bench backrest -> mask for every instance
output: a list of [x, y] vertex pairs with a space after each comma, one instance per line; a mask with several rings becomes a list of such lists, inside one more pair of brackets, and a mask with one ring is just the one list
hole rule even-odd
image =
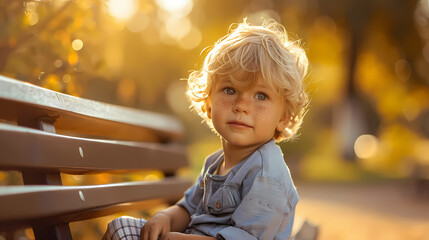
[[[129, 208], [143, 200], [158, 198], [178, 200], [191, 182], [173, 176], [178, 168], [188, 166], [187, 157], [183, 146], [179, 142], [183, 135], [183, 127], [176, 119], [163, 115], [94, 101], [63, 94], [5, 77], [0, 76], [0, 170], [17, 170], [22, 172], [24, 186], [0, 186], [0, 232], [14, 228], [32, 226], [37, 239], [71, 239], [68, 222], [75, 221], [106, 215]], [[75, 174], [128, 172], [145, 169], [161, 170], [167, 178], [158, 181], [144, 182], [131, 182], [86, 186], [62, 186], [61, 173]]]

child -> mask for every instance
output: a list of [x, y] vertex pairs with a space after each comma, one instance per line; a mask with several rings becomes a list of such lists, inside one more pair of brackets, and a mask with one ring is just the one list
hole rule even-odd
[[308, 101], [303, 85], [308, 63], [305, 53], [296, 43], [289, 40], [283, 27], [274, 21], [267, 21], [261, 26], [250, 26], [245, 20], [227, 35], [219, 40], [208, 54], [201, 70], [192, 72], [189, 77], [187, 94], [193, 108], [221, 138], [222, 149], [207, 158], [200, 175], [194, 185], [185, 192], [185, 196], [175, 205], [156, 214], [148, 220], [123, 217], [116, 219], [109, 224], [104, 239], [141, 239], [146, 240], [169, 239], [283, 239], [288, 239], [291, 233], [298, 196], [280, 148], [274, 143], [293, 137], [302, 121]]

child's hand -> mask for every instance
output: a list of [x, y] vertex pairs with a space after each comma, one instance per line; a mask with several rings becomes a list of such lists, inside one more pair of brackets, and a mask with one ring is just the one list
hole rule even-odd
[[169, 232], [170, 232], [171, 220], [170, 216], [168, 214], [161, 212], [159, 212], [153, 216], [143, 227], [141, 230], [141, 240], [157, 240], [163, 235]]

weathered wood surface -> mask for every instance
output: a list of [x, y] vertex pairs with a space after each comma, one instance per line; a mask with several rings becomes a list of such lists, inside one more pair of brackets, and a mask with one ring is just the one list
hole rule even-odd
[[92, 215], [97, 217], [110, 214], [109, 209], [114, 208], [121, 204], [132, 204], [144, 200], [160, 198], [165, 199], [179, 199], [190, 183], [189, 181], [176, 178], [168, 178], [160, 181], [146, 182], [132, 182], [100, 185], [88, 186], [24, 186], [0, 187], [0, 230], [6, 230], [11, 227], [37, 225], [65, 223], [82, 219], [81, 215], [88, 213], [83, 218], [91, 218]]
[[[186, 153], [183, 144], [179, 143], [184, 131], [182, 124], [174, 118], [165, 115], [127, 108], [71, 96], [59, 93], [6, 77], [0, 76], [0, 170], [19, 170], [22, 174], [24, 186], [0, 186], [0, 231], [11, 231], [17, 228], [32, 226], [37, 239], [71, 239], [71, 233], [67, 223], [107, 215], [126, 209], [129, 210], [141, 205], [144, 200], [163, 199], [170, 201], [177, 201], [193, 182], [172, 176], [177, 170], [188, 165]], [[78, 174], [107, 172], [113, 173], [137, 171], [145, 169], [162, 171], [168, 177], [155, 182], [127, 182], [101, 185], [79, 186], [62, 186], [61, 173]]]
[[76, 97], [56, 92], [27, 83], [1, 76], [0, 77], [0, 118], [9, 121], [33, 121], [42, 118], [53, 121], [57, 132], [67, 131], [98, 136], [112, 139], [116, 139], [140, 141], [168, 141], [182, 138], [183, 132], [183, 126], [173, 118], [165, 115], [139, 110], [113, 105]]
[[0, 169], [13, 170], [23, 170], [30, 169], [47, 172], [61, 172], [73, 174], [81, 174], [91, 172], [106, 172], [133, 171], [147, 169], [153, 169], [162, 171], [168, 173], [174, 173], [177, 169], [188, 165], [185, 149], [181, 146], [177, 144], [166, 144], [108, 140], [90, 139], [66, 136], [44, 132], [39, 130], [5, 124], [0, 124]]

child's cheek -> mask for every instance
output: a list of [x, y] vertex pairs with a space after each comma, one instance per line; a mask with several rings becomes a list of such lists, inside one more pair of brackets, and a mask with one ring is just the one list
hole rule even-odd
[[[212, 101], [212, 113], [212, 117], [217, 118], [221, 117], [221, 118], [225, 117], [226, 113], [227, 115], [230, 108], [231, 110], [232, 104], [233, 103], [226, 98], [216, 98], [215, 101]], [[213, 116], [214, 113], [215, 116]]]
[[260, 104], [256, 104], [255, 108], [256, 112], [256, 114], [261, 115], [266, 112], [266, 107], [264, 105]]
[[269, 123], [269, 119], [274, 117], [272, 112], [268, 111], [266, 107], [264, 106], [259, 105], [255, 106], [255, 113], [254, 115], [258, 122], [259, 122], [265, 125], [268, 121]]
[[226, 109], [232, 106], [233, 102], [232, 100], [227, 97], [223, 97], [219, 99], [218, 103], [221, 108]]

